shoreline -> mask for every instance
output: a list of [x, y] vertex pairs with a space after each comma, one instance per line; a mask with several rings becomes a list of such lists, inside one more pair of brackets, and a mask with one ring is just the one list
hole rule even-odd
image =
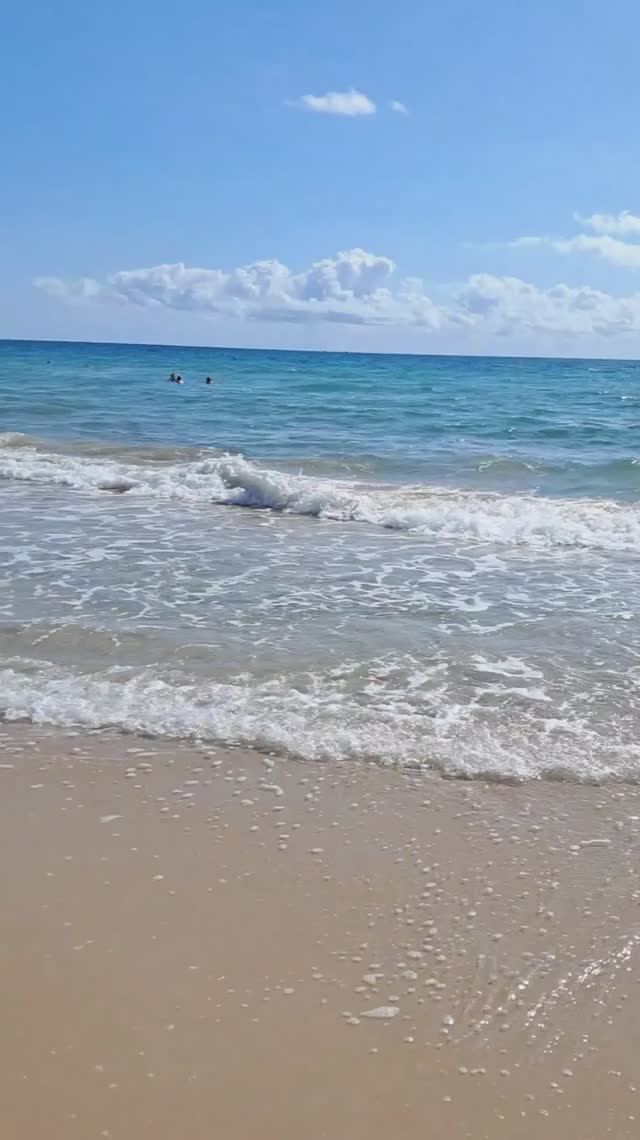
[[638, 845], [640, 841], [640, 789], [632, 785], [592, 786], [539, 781], [520, 785], [460, 781], [366, 764], [320, 764], [105, 732], [63, 731], [5, 721], [0, 727], [0, 821], [5, 853], [0, 865], [5, 914], [0, 979], [5, 1010], [1, 1086], [6, 1133], [13, 1140], [85, 1140], [93, 1136], [127, 1140], [165, 1136], [325, 1140], [379, 1140], [397, 1137], [595, 1140], [636, 1136], [640, 1111], [635, 1082], [640, 941]]

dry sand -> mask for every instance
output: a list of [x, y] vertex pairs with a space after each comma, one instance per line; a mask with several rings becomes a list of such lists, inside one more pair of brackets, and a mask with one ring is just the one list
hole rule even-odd
[[[2, 1140], [248, 1140], [400, 1140], [412, 1137], [482, 1140], [636, 1138], [640, 1133], [639, 908], [640, 797], [636, 788], [541, 784], [518, 787], [456, 782], [364, 766], [315, 766], [235, 751], [164, 744], [120, 735], [57, 732], [4, 724], [0, 738], [2, 947], [0, 976]], [[382, 1006], [394, 1016], [365, 1017]]]

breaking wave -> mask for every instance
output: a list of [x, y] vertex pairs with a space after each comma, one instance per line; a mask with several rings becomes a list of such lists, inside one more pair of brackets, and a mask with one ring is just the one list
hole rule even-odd
[[0, 436], [0, 478], [35, 485], [55, 485], [86, 493], [109, 492], [195, 506], [218, 504], [345, 522], [365, 523], [439, 539], [546, 548], [576, 548], [640, 552], [640, 505], [604, 499], [558, 499], [526, 494], [487, 493], [421, 485], [398, 487], [387, 484], [296, 475], [251, 462], [240, 456], [210, 452], [172, 453], [121, 449], [117, 457], [95, 448], [89, 453], [46, 450], [23, 436]]

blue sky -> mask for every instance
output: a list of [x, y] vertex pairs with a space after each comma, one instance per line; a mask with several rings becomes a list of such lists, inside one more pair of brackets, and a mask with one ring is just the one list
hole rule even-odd
[[[0, 287], [0, 336], [18, 336], [430, 351], [485, 351], [640, 356], [640, 227], [620, 220], [621, 211], [640, 214], [639, 74], [640, 6], [631, 2], [451, 0], [443, 6], [409, 1], [305, 5], [288, 0], [215, 4], [189, 0], [178, 6], [161, 0], [95, 5], [61, 0], [60, 4], [23, 3], [4, 16], [0, 94], [4, 110], [0, 237], [5, 272]], [[257, 262], [278, 263], [245, 275], [233, 272]], [[335, 262], [339, 250], [366, 254]], [[332, 114], [351, 105], [370, 113]]]

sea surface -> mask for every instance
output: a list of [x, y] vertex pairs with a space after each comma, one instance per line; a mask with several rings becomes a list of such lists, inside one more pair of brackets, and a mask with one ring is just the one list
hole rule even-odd
[[[640, 779], [640, 363], [624, 362], [361, 355], [3, 341], [0, 349], [0, 716], [253, 746], [304, 759], [344, 764], [355, 759], [433, 769], [450, 776], [522, 780], [544, 777], [594, 781]], [[180, 388], [166, 379], [173, 369], [186, 379]]]

